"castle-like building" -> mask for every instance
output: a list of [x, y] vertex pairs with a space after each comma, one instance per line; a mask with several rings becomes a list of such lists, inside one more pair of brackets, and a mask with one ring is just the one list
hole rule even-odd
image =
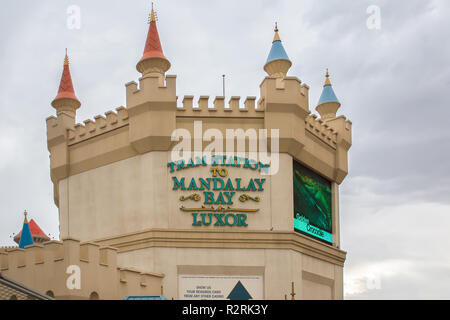
[[[81, 104], [74, 91], [67, 54], [58, 94], [52, 103], [57, 115], [47, 118], [47, 137], [55, 204], [59, 208], [60, 241], [49, 241], [1, 251], [1, 273], [38, 291], [57, 298], [76, 299], [121, 299], [130, 295], [163, 295], [170, 299], [286, 299], [343, 299], [343, 270], [346, 254], [340, 247], [339, 206], [339, 186], [348, 173], [347, 153], [351, 145], [351, 123], [344, 115], [336, 116], [341, 105], [334, 92], [327, 72], [322, 94], [316, 107], [319, 117], [312, 113], [309, 106], [309, 87], [294, 76], [287, 75], [292, 63], [284, 49], [276, 27], [271, 50], [264, 68], [267, 74], [260, 85], [260, 97], [232, 97], [226, 102], [224, 96], [177, 97], [175, 76], [166, 74], [172, 65], [163, 53], [153, 9], [144, 52], [136, 67], [142, 75], [138, 82], [126, 83], [126, 105], [79, 123], [75, 115]], [[190, 157], [174, 158], [175, 151], [180, 151], [180, 145], [193, 151]], [[241, 138], [246, 144], [242, 154], [232, 153], [229, 148], [238, 144]], [[227, 137], [233, 133], [231, 144], [217, 137]], [[268, 157], [262, 158], [263, 148], [265, 144]], [[259, 147], [257, 151], [250, 149], [253, 142]]]

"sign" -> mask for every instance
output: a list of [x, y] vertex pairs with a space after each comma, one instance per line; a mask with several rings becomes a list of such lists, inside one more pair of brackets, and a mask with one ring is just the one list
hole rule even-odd
[[331, 183], [322, 177], [294, 160], [293, 165], [294, 209], [294, 230], [328, 243], [332, 244], [332, 216], [331, 193]]
[[[237, 202], [242, 204], [249, 203], [258, 203], [261, 199], [259, 193], [263, 192], [266, 180], [265, 178], [255, 178], [243, 179], [238, 177], [233, 179], [228, 176], [230, 170], [237, 170], [240, 168], [262, 173], [268, 172], [269, 164], [264, 164], [251, 159], [234, 156], [234, 157], [223, 155], [214, 155], [211, 157], [210, 170], [211, 177], [196, 177], [189, 179], [185, 177], [177, 175], [172, 176], [172, 191], [189, 191], [193, 193], [186, 195], [181, 195], [179, 199], [182, 202], [199, 202], [199, 205], [181, 205], [180, 210], [184, 213], [192, 214], [192, 226], [217, 226], [244, 227], [248, 226], [247, 221], [247, 215], [256, 213], [260, 210], [250, 205], [248, 208], [236, 207]], [[186, 161], [182, 160], [174, 162], [169, 162], [167, 166], [172, 174], [181, 173], [186, 169], [209, 165], [208, 164], [205, 157], [192, 159]]]
[[231, 276], [209, 275], [179, 275], [179, 299], [186, 300], [263, 300], [263, 276]]

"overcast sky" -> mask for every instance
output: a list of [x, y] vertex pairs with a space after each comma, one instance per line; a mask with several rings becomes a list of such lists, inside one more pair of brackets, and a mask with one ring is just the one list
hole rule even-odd
[[[373, 1], [335, 0], [331, 1], [207, 0], [185, 1], [163, 0], [155, 3], [159, 18], [158, 27], [164, 53], [173, 65], [167, 74], [177, 74], [177, 96], [221, 95], [221, 74], [227, 74], [227, 96], [259, 96], [259, 86], [265, 75], [263, 68], [273, 37], [273, 24], [277, 21], [284, 46], [293, 64], [288, 74], [297, 77], [310, 86], [310, 107], [313, 112], [322, 88], [325, 68], [329, 68], [334, 90], [342, 104], [339, 111], [353, 122], [353, 145], [349, 153], [349, 174], [340, 188], [342, 248], [348, 252], [345, 268], [345, 295], [347, 299], [450, 298], [450, 213], [449, 112], [450, 3], [446, 0]], [[49, 173], [49, 155], [46, 144], [45, 118], [56, 113], [50, 103], [56, 95], [63, 66], [64, 48], [68, 47], [75, 90], [83, 105], [76, 114], [79, 122], [125, 104], [125, 83], [139, 78], [135, 66], [142, 55], [148, 26], [149, 1], [20, 1], [2, 1], [0, 16], [0, 200], [0, 245], [15, 245], [10, 237], [21, 229], [25, 208], [44, 231], [58, 238], [58, 220]], [[76, 4], [81, 11], [81, 29], [67, 28], [68, 8]], [[367, 21], [374, 11], [366, 12], [372, 4], [380, 9], [380, 29], [368, 28]]]

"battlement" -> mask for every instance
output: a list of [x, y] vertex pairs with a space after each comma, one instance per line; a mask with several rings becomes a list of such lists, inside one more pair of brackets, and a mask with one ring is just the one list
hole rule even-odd
[[315, 114], [311, 114], [306, 117], [305, 122], [305, 129], [312, 134], [327, 144], [334, 149], [336, 149], [337, 137], [337, 132], [334, 128], [330, 126], [323, 120], [319, 118]]
[[338, 142], [345, 150], [349, 150], [352, 144], [352, 122], [349, 120], [343, 115], [342, 115], [335, 118], [325, 120], [325, 123], [339, 132]]
[[0, 246], [0, 252], [6, 252], [6, 250], [10, 249], [14, 249], [19, 247], [16, 245], [12, 245], [14, 246]]
[[241, 97], [237, 96], [232, 96], [229, 100], [227, 106], [225, 103], [225, 97], [221, 96], [216, 96], [213, 101], [212, 105], [211, 105], [209, 96], [200, 96], [198, 99], [196, 104], [194, 106], [194, 96], [188, 95], [183, 97], [182, 104], [177, 107], [177, 117], [209, 117], [256, 118], [264, 118], [264, 110], [255, 107], [256, 97], [252, 96], [246, 97], [243, 105], [240, 104]]
[[90, 119], [83, 121], [84, 125], [79, 123], [75, 125], [73, 129], [68, 129], [68, 144], [71, 145], [91, 138], [105, 133], [127, 125], [129, 120], [128, 113], [127, 109], [122, 106], [115, 109], [118, 112], [111, 111], [107, 111], [104, 115], [98, 115], [94, 118], [94, 122]]
[[[119, 299], [131, 294], [159, 294], [163, 274], [127, 268], [117, 266], [117, 248], [102, 246], [92, 242], [82, 243], [75, 239], [68, 238], [61, 241], [49, 241], [42, 244], [26, 246], [25, 249], [17, 248], [6, 248], [0, 251], [0, 271], [14, 279], [20, 279], [22, 283], [45, 294], [49, 289], [58, 297], [66, 297], [88, 298], [91, 292], [95, 292], [105, 299]], [[81, 280], [80, 289], [72, 290], [66, 286], [67, 277], [78, 267]]]
[[57, 261], [64, 261], [70, 264], [75, 264], [81, 261], [91, 263], [95, 263], [106, 266], [114, 265], [117, 253], [117, 249], [109, 247], [101, 247], [97, 244], [87, 243], [80, 244], [79, 240], [70, 239], [66, 239], [62, 241], [49, 241], [42, 244], [35, 244], [28, 246], [24, 249], [16, 247], [7, 248], [2, 252], [1, 261], [2, 271], [9, 270], [16, 268], [31, 267], [37, 264], [51, 264]]
[[126, 104], [127, 108], [130, 108], [151, 102], [168, 103], [173, 103], [176, 99], [176, 76], [174, 75], [159, 76], [153, 75], [149, 75], [139, 79], [139, 86], [134, 80], [125, 84], [126, 88]]
[[265, 109], [272, 106], [276, 108], [281, 104], [289, 105], [290, 104], [296, 104], [301, 106], [304, 110], [309, 111], [309, 86], [301, 82], [301, 80], [296, 77], [288, 76], [283, 78], [265, 77], [265, 78], [260, 85], [261, 93], [261, 97], [258, 102], [258, 108]]

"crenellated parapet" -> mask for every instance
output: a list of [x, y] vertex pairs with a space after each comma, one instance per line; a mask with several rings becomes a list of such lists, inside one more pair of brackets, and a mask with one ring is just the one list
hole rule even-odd
[[332, 127], [327, 124], [326, 122], [319, 118], [315, 114], [311, 114], [306, 117], [305, 122], [306, 125], [305, 129], [313, 135], [334, 149], [336, 149], [336, 145], [338, 132]]
[[273, 129], [279, 131], [279, 151], [290, 154], [294, 157], [298, 157], [305, 144], [305, 117], [309, 114], [308, 95], [309, 87], [305, 85], [296, 77], [266, 77], [260, 85], [261, 96], [258, 103], [258, 108], [263, 109], [265, 113], [264, 120], [264, 128], [269, 131]]
[[226, 105], [225, 97], [221, 96], [216, 96], [212, 101], [212, 105], [209, 96], [200, 96], [196, 102], [196, 104], [194, 96], [183, 96], [182, 105], [177, 108], [176, 117], [214, 117], [237, 118], [264, 118], [264, 110], [256, 107], [256, 97], [252, 96], [246, 97], [242, 105], [240, 96], [232, 96]]
[[117, 248], [103, 246], [93, 243], [81, 243], [77, 240], [68, 238], [61, 241], [51, 241], [38, 245], [29, 245], [25, 249], [13, 248], [0, 251], [0, 271], [12, 279], [18, 279], [25, 285], [31, 287], [44, 294], [51, 291], [56, 298], [88, 299], [94, 291], [102, 299], [122, 299], [130, 293], [144, 295], [160, 295], [162, 280], [165, 275], [156, 273], [121, 267], [117, 266]]
[[68, 141], [69, 145], [75, 144], [94, 137], [104, 134], [108, 132], [122, 127], [128, 125], [129, 121], [128, 110], [122, 106], [116, 109], [115, 108], [116, 112], [112, 111], [108, 111], [103, 115], [98, 115], [92, 120], [90, 119], [83, 121], [83, 125], [79, 123], [75, 125], [73, 129], [68, 129]]
[[324, 123], [330, 127], [337, 132], [336, 141], [336, 150], [335, 157], [336, 161], [335, 166], [335, 174], [333, 178], [340, 184], [348, 174], [348, 152], [352, 144], [352, 122], [342, 115], [337, 117], [325, 120]]

